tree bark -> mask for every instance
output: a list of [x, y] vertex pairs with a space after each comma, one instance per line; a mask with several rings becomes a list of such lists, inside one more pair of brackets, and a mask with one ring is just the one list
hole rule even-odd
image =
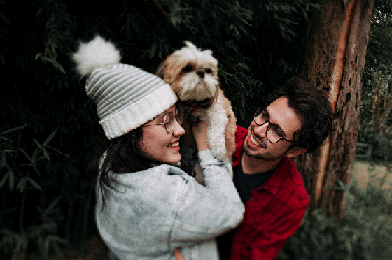
[[295, 159], [294, 162], [299, 170], [304, 176], [310, 197], [310, 210], [321, 209], [327, 209], [340, 220], [344, 219], [345, 193], [340, 189], [334, 189], [338, 184], [338, 179], [348, 186], [351, 180], [351, 172], [356, 150], [357, 133], [360, 125], [359, 109], [364, 67], [372, 15], [374, 7], [374, 0], [356, 0], [346, 1], [328, 0], [324, 2], [323, 10], [312, 15], [308, 26], [300, 72], [300, 76], [318, 88], [327, 91], [333, 111], [333, 129], [331, 134], [320, 149], [310, 154], [306, 154]]

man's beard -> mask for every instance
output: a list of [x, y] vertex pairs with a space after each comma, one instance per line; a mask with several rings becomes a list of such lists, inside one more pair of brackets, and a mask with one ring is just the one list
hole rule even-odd
[[[261, 159], [265, 161], [273, 161], [282, 159], [287, 153], [291, 147], [288, 148], [288, 149], [278, 156], [269, 156], [267, 152], [267, 154], [258, 154], [252, 153], [250, 148], [247, 145], [247, 139], [243, 144], [243, 150], [245, 154], [249, 157], [259, 159]], [[269, 142], [268, 140], [267, 142]]]

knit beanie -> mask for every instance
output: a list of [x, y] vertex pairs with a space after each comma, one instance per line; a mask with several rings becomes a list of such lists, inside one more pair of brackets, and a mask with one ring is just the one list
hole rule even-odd
[[120, 63], [120, 53], [111, 42], [107, 42], [101, 36], [96, 36], [92, 41], [85, 43], [80, 43], [78, 51], [73, 54], [73, 59], [77, 65], [77, 71], [81, 77], [87, 77], [85, 88], [87, 94], [97, 105], [97, 114], [100, 120], [99, 122], [103, 129], [107, 138], [112, 139], [120, 136], [142, 125], [152, 119], [166, 110], [176, 103], [177, 98], [171, 87], [160, 78], [152, 74], [131, 65]]

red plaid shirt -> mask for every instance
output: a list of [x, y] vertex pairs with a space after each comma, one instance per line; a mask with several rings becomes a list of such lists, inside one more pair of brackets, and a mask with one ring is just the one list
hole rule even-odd
[[[289, 158], [285, 157], [278, 165], [269, 179], [260, 187], [253, 189], [250, 197], [245, 206], [244, 220], [236, 229], [231, 250], [231, 260], [271, 260], [276, 258], [288, 239], [300, 226], [309, 202], [308, 195], [301, 175]], [[240, 162], [242, 155], [242, 147], [248, 130], [239, 126], [238, 125], [236, 135], [236, 150], [233, 156], [233, 167], [237, 166]]]

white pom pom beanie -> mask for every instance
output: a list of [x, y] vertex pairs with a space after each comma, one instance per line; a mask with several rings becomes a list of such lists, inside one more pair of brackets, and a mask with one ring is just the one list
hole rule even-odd
[[106, 41], [97, 35], [93, 40], [87, 43], [81, 43], [78, 50], [73, 56], [73, 58], [77, 65], [77, 70], [82, 77], [88, 76], [85, 87], [86, 93], [97, 105], [97, 113], [106, 136], [109, 140], [123, 135], [149, 121], [169, 108], [176, 103], [177, 98], [171, 87], [158, 77], [131, 65], [121, 64], [119, 52], [112, 43]]

